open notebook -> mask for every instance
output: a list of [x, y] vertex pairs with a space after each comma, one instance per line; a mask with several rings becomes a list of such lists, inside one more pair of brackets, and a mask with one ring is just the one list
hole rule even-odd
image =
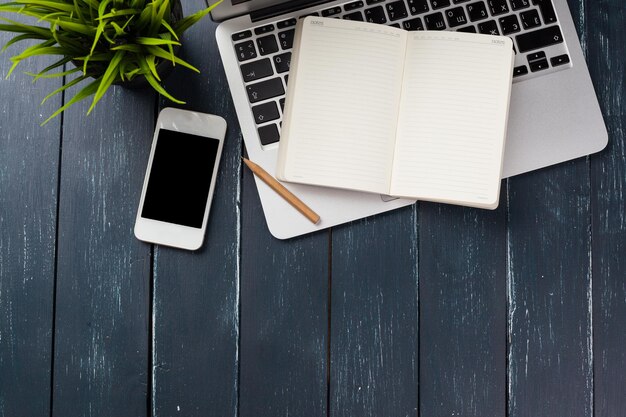
[[514, 56], [511, 40], [506, 37], [447, 32], [407, 31], [387, 26], [344, 20], [308, 17], [300, 22], [296, 31], [277, 166], [277, 178], [286, 181], [355, 190], [486, 208], [496, 208], [498, 201]]

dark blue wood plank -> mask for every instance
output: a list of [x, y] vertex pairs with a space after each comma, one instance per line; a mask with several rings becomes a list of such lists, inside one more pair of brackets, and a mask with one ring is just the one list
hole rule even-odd
[[53, 416], [145, 416], [148, 410], [147, 392], [149, 376], [150, 247], [134, 238], [133, 227], [147, 161], [154, 124], [155, 96], [149, 92], [131, 92], [115, 86], [101, 101], [91, 116], [84, 116], [89, 103], [83, 102], [66, 112], [63, 127], [59, 220], [58, 262], [53, 400]]
[[509, 179], [509, 237], [508, 241], [509, 261], [509, 416], [514, 417], [528, 416], [543, 417], [559, 415], [592, 417], [593, 401], [592, 340], [591, 315], [591, 258], [589, 169], [586, 159], [577, 160]]
[[420, 350], [420, 416], [504, 416], [506, 412], [506, 266], [506, 199], [501, 195], [500, 206], [496, 211], [481, 210], [427, 203], [420, 204], [419, 250]]
[[240, 389], [239, 416], [244, 417], [308, 416], [313, 417], [325, 417], [327, 413], [328, 280], [329, 276], [329, 235], [326, 231], [285, 241], [278, 240], [271, 236], [266, 225], [254, 180], [250, 171], [246, 169], [243, 176], [242, 201], [241, 266]]
[[[239, 285], [240, 217], [239, 204], [240, 196], [241, 138], [214, 37], [215, 24], [207, 17], [187, 32], [183, 39], [182, 58], [203, 71], [199, 75], [179, 67], [165, 82], [167, 91], [188, 103], [182, 108], [220, 115], [227, 120], [228, 128], [204, 245], [197, 253], [160, 247], [155, 248], [154, 270], [153, 327], [153, 416], [183, 415], [188, 416], [236, 416], [237, 394], [239, 314]], [[204, 2], [199, 0], [184, 2], [185, 12], [189, 14], [201, 8]], [[170, 102], [162, 101], [161, 104], [171, 106]]]
[[415, 206], [408, 207], [335, 228], [332, 234], [332, 291], [330, 351], [330, 416], [394, 416], [417, 415], [418, 403], [418, 329], [417, 278], [417, 227]]
[[586, 53], [609, 133], [609, 143], [604, 152], [591, 158], [591, 173], [593, 194], [592, 205], [593, 210], [592, 227], [593, 300], [594, 368], [594, 413], [596, 417], [606, 417], [623, 415], [626, 409], [626, 337], [624, 326], [626, 322], [626, 231], [626, 203], [623, 191], [626, 187], [626, 154], [625, 143], [626, 121], [624, 77], [624, 68], [626, 61], [626, 12], [623, 2], [618, 0], [604, 0], [587, 8], [584, 23], [589, 29], [585, 38]]
[[[55, 251], [56, 218], [60, 120], [56, 120], [42, 127], [38, 126], [60, 105], [61, 97], [53, 98], [43, 106], [38, 105], [45, 95], [61, 85], [61, 80], [40, 80], [33, 86], [31, 77], [24, 75], [25, 71], [36, 72], [51, 64], [53, 60], [44, 58], [24, 61], [10, 78], [5, 79], [11, 64], [9, 57], [20, 52], [24, 46], [16, 45], [0, 55], [0, 416], [44, 416], [49, 414], [50, 402]], [[0, 31], [0, 46], [12, 37]]]

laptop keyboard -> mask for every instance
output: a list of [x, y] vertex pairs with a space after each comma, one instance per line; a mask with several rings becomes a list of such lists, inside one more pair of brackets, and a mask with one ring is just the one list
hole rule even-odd
[[279, 142], [281, 120], [290, 64], [291, 52], [297, 19], [310, 15], [348, 19], [395, 26], [407, 30], [447, 30], [509, 36], [513, 41], [516, 54], [514, 72], [514, 83], [571, 67], [570, 59], [553, 5], [552, 0], [358, 0], [302, 14], [287, 18], [278, 18], [272, 23], [264, 23], [232, 35], [233, 44], [262, 146]]

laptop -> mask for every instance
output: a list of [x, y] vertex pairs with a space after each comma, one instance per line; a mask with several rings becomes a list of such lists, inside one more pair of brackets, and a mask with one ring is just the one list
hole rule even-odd
[[[249, 158], [273, 174], [275, 170], [285, 92], [288, 78], [294, 27], [298, 20], [308, 15], [359, 20], [399, 27], [409, 30], [449, 30], [506, 35], [513, 39], [516, 55], [503, 173], [504, 178], [530, 171], [600, 151], [608, 143], [608, 135], [566, 0], [361, 0], [339, 1], [317, 0], [226, 0], [212, 12], [213, 20], [222, 21], [216, 30], [216, 37]], [[389, 198], [381, 195], [286, 183], [288, 188], [321, 216], [321, 221], [315, 226], [262, 182], [255, 178], [268, 227], [272, 235], [280, 239], [289, 238], [412, 204], [415, 200]]]

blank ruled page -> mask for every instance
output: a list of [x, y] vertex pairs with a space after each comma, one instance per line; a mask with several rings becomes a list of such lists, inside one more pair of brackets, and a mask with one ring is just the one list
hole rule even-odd
[[278, 175], [289, 181], [383, 193], [387, 193], [389, 189], [402, 78], [406, 36], [404, 31], [383, 26], [308, 17], [302, 29], [299, 56], [292, 66], [292, 74], [287, 99], [279, 156], [279, 164], [284, 163], [284, 175]]
[[392, 195], [411, 196], [423, 199], [493, 208], [498, 202], [502, 160], [512, 72], [512, 47], [509, 38], [446, 32], [416, 32], [409, 35], [402, 96], [391, 190]]

